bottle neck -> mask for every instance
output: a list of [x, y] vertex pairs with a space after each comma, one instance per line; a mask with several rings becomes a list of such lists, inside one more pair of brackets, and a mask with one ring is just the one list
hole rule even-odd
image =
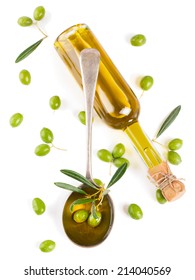
[[131, 140], [134, 146], [139, 153], [142, 158], [148, 167], [149, 168], [151, 168], [158, 165], [163, 161], [158, 153], [152, 143], [147, 137], [143, 131], [139, 123], [140, 122], [136, 122], [134, 123], [125, 129], [125, 131]]

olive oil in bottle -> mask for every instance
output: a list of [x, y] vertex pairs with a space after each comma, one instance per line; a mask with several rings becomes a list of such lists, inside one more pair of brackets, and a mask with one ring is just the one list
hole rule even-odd
[[[82, 86], [82, 81], [81, 77], [79, 60], [81, 51], [86, 48], [92, 48], [97, 49], [100, 53], [101, 58], [94, 105], [97, 114], [110, 126], [116, 129], [120, 129], [127, 133], [133, 144], [150, 170], [149, 174], [159, 187], [158, 181], [165, 178], [158, 178], [157, 173], [161, 172], [161, 165], [164, 164], [163, 160], [151, 142], [144, 133], [140, 125], [138, 120], [140, 109], [140, 104], [131, 88], [124, 79], [95, 36], [86, 24], [79, 24], [69, 28], [59, 35], [56, 40], [54, 45], [59, 55], [68, 67], [80, 86]], [[179, 190], [177, 194], [175, 191], [171, 193], [170, 197], [166, 196], [168, 200], [172, 200], [183, 193], [184, 186], [181, 182], [182, 186], [182, 190]], [[152, 168], [155, 168], [155, 174], [153, 174]], [[170, 169], [168, 167], [166, 171], [170, 173]], [[173, 186], [169, 184], [169, 190]]]

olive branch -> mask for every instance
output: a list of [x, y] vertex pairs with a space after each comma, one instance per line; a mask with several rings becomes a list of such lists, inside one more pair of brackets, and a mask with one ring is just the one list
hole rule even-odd
[[74, 200], [70, 206], [70, 211], [72, 212], [75, 205], [79, 205], [88, 203], [92, 203], [91, 212], [95, 219], [96, 217], [96, 213], [103, 202], [104, 196], [108, 194], [110, 190], [108, 189], [112, 186], [123, 176], [129, 164], [125, 163], [119, 167], [114, 174], [109, 182], [105, 188], [105, 184], [97, 185], [79, 173], [75, 171], [67, 169], [64, 169], [60, 170], [62, 173], [86, 185], [94, 189], [94, 193], [93, 194], [89, 194], [82, 189], [66, 183], [60, 182], [56, 182], [54, 183], [56, 186], [70, 191], [79, 193], [83, 195], [85, 197]]

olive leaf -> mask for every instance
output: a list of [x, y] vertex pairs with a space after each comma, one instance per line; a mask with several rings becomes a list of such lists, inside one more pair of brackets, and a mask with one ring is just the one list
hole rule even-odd
[[93, 183], [85, 177], [79, 173], [72, 170], [64, 169], [59, 171], [63, 172], [62, 173], [72, 178], [76, 179], [76, 180], [81, 182], [95, 189], [97, 189]]
[[70, 211], [72, 212], [73, 211], [73, 207], [76, 205], [84, 204], [93, 202], [95, 200], [91, 198], [81, 198], [79, 199], [78, 199], [74, 201], [73, 202], [70, 206]]
[[73, 192], [77, 192], [78, 193], [87, 195], [87, 193], [83, 190], [77, 187], [73, 186], [69, 184], [59, 182], [55, 182], [54, 184], [59, 187], [64, 189], [69, 190]]
[[15, 63], [17, 63], [21, 61], [31, 54], [41, 43], [46, 37], [44, 37], [38, 41], [37, 42], [30, 46], [21, 53], [20, 53], [18, 57], [16, 58]]
[[171, 112], [165, 120], [161, 126], [157, 134], [156, 135], [155, 139], [157, 139], [171, 124], [175, 119], [179, 113], [181, 109], [181, 105], [178, 106], [171, 111]]
[[126, 164], [125, 162], [124, 164], [120, 166], [114, 174], [107, 186], [108, 189], [110, 187], [117, 182], [124, 174], [128, 166], [127, 162]]

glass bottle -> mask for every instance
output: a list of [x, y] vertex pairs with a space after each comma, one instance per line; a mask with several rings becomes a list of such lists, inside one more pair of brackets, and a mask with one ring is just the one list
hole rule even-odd
[[100, 53], [101, 58], [94, 105], [96, 111], [100, 118], [104, 120], [108, 125], [116, 129], [121, 129], [128, 135], [136, 149], [146, 164], [149, 169], [148, 172], [151, 179], [157, 187], [161, 188], [162, 192], [166, 199], [170, 201], [177, 198], [183, 194], [185, 187], [171, 172], [166, 162], [164, 162], [152, 143], [144, 133], [140, 125], [138, 120], [140, 109], [140, 104], [133, 91], [124, 79], [95, 36], [86, 24], [78, 24], [69, 28], [58, 36], [54, 44], [58, 53], [69, 69], [80, 86], [82, 87], [82, 81], [80, 71], [80, 67], [79, 56], [81, 51], [86, 48], [96, 48]]

